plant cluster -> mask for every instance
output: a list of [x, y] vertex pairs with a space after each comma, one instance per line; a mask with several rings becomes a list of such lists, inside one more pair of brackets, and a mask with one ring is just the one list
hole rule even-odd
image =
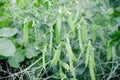
[[[120, 76], [119, 69], [120, 71], [120, 12], [120, 1], [118, 0], [60, 0], [4, 0], [0, 0], [0, 63], [2, 63], [0, 68], [0, 72], [9, 74], [4, 77], [0, 75], [0, 79], [15, 80], [15, 79], [22, 80], [114, 80], [119, 80]], [[3, 60], [5, 60], [8, 67], [6, 71], [3, 70]], [[14, 70], [13, 73], [10, 69]]]

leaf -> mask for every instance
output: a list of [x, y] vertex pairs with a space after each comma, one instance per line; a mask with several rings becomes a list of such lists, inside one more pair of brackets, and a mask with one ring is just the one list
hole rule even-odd
[[109, 15], [110, 13], [110, 15], [114, 13], [114, 9], [113, 8], [109, 8], [107, 12]]
[[24, 61], [25, 57], [25, 56], [22, 50], [21, 49], [17, 49], [17, 50], [14, 55], [14, 60], [15, 58], [17, 62], [20, 62]]
[[36, 51], [33, 44], [30, 44], [26, 46], [25, 54], [26, 58], [28, 58], [29, 59], [37, 56], [39, 52]]
[[9, 17], [4, 14], [3, 12], [4, 8], [3, 10], [4, 7], [3, 6], [4, 4], [1, 5], [1, 2], [0, 5], [1, 6], [0, 9], [1, 9], [0, 14], [0, 27], [3, 27], [8, 26], [10, 21], [9, 22]]
[[109, 35], [111, 39], [114, 39], [118, 37], [119, 39], [120, 37], [120, 31], [115, 31], [115, 32]]
[[15, 68], [18, 68], [19, 67], [19, 63], [23, 61], [24, 61], [25, 57], [25, 55], [24, 55], [22, 50], [21, 49], [17, 49], [17, 50], [14, 54], [14, 56], [8, 57], [8, 61], [10, 65], [11, 66]]
[[120, 43], [119, 42], [117, 39], [113, 39], [110, 41], [110, 45], [115, 46]]
[[15, 35], [18, 31], [18, 29], [14, 28], [1, 28], [0, 31], [0, 37], [11, 37]]
[[5, 59], [5, 57], [0, 55], [0, 60]]
[[19, 68], [19, 63], [17, 62], [18, 61], [13, 58], [11, 56], [9, 59], [8, 57], [8, 62], [10, 66], [15, 68]]
[[16, 49], [13, 43], [9, 40], [5, 38], [1, 38], [0, 41], [0, 55], [8, 57], [9, 56], [13, 56], [15, 51], [16, 51]]

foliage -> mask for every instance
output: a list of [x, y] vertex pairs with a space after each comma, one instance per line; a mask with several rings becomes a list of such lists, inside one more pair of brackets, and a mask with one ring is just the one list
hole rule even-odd
[[115, 79], [115, 80], [119, 79], [119, 69], [120, 63], [119, 65], [120, 59], [120, 32], [119, 28], [120, 22], [120, 13], [119, 0], [90, 0], [51, 0], [7, 0], [3, 1], [0, 1], [0, 60], [6, 60], [12, 69], [16, 68], [20, 71], [12, 73], [8, 72], [9, 76], [4, 77], [0, 77], [0, 79], [7, 79], [14, 80], [18, 78], [21, 80], [60, 80], [58, 79], [65, 80], [108, 80]]

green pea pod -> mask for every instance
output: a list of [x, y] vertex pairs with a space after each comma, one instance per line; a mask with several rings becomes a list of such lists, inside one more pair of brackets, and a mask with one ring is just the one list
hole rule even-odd
[[87, 48], [86, 59], [85, 63], [85, 67], [87, 67], [89, 60], [90, 53], [89, 52], [89, 45]]
[[87, 32], [87, 26], [84, 24], [83, 23], [82, 30], [82, 34], [83, 42], [87, 42], [88, 41]]
[[67, 63], [60, 60], [59, 60], [61, 65], [67, 70], [69, 70], [69, 65]]
[[77, 59], [74, 55], [70, 44], [69, 38], [67, 38], [66, 46], [67, 52], [73, 61], [77, 61]]
[[79, 28], [78, 29], [78, 37], [80, 50], [83, 51], [84, 50], [83, 45], [81, 34], [81, 32]]
[[75, 69], [73, 65], [73, 62], [71, 58], [69, 58], [70, 70], [74, 79], [74, 80], [78, 80], [76, 78], [75, 72]]
[[90, 77], [91, 75], [91, 80], [95, 80], [95, 79], [94, 66], [90, 63], [92, 63], [92, 57], [90, 57], [89, 67]]
[[50, 42], [49, 46], [50, 50], [50, 55], [52, 52], [52, 50], [53, 46], [52, 48], [53, 44], [53, 26], [50, 26], [50, 40], [49, 44]]
[[61, 80], [64, 80], [66, 77], [67, 76], [63, 73], [61, 64], [59, 62], [59, 66], [60, 70], [59, 68], [60, 72], [59, 70], [60, 74]]
[[23, 30], [23, 39], [24, 43], [28, 43], [29, 42], [28, 39], [28, 27], [27, 23], [24, 23]]
[[75, 26], [71, 13], [68, 17], [68, 22], [71, 29], [75, 36]]
[[47, 50], [47, 44], [44, 48], [42, 55], [43, 59], [42, 57], [43, 65], [44, 70], [46, 70], [45, 58], [45, 54]]
[[56, 65], [59, 60], [60, 56], [61, 49], [60, 44], [57, 48], [57, 50], [56, 50], [53, 58], [50, 65], [52, 67]]
[[60, 39], [61, 27], [61, 17], [60, 13], [57, 17], [57, 20], [55, 30], [56, 42], [58, 45], [60, 43]]
[[107, 61], [111, 60], [112, 56], [112, 48], [110, 44], [110, 42], [108, 42], [107, 45]]

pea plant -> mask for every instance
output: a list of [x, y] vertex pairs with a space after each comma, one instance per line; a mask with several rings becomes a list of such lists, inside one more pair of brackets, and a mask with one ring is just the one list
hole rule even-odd
[[120, 75], [119, 74], [120, 60], [119, 56], [120, 50], [120, 13], [119, 15], [120, 9], [120, 2], [116, 0], [112, 1], [112, 0], [70, 0], [13, 0], [0, 0], [0, 74], [5, 73], [2, 75], [0, 75], [0, 79], [14, 80], [18, 79], [19, 80], [119, 80]]

